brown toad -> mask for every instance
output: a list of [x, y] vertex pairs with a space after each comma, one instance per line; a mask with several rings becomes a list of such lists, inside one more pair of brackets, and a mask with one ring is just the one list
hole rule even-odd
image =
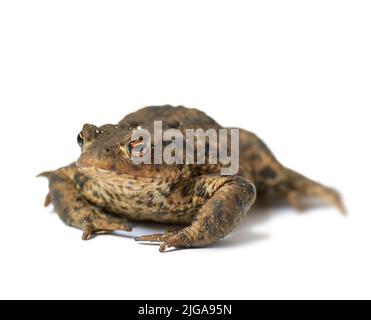
[[241, 129], [239, 133], [239, 168], [237, 173], [232, 175], [220, 175], [222, 163], [210, 164], [209, 154], [206, 147], [206, 164], [141, 164], [133, 163], [131, 156], [133, 152], [149, 152], [153, 155], [153, 147], [144, 146], [143, 140], [132, 140], [133, 133], [140, 128], [153, 129], [154, 121], [161, 120], [163, 129], [177, 129], [184, 133], [189, 129], [222, 129], [220, 125], [201, 111], [182, 107], [162, 106], [144, 108], [127, 116], [116, 125], [97, 126], [86, 124], [77, 138], [82, 151], [81, 157], [74, 163], [56, 170], [39, 174], [49, 179], [49, 192], [45, 201], [46, 206], [52, 203], [61, 219], [67, 224], [83, 230], [83, 239], [88, 240], [94, 232], [120, 230], [131, 231], [130, 221], [151, 221], [184, 225], [183, 229], [166, 233], [141, 236], [135, 240], [160, 242], [160, 252], [169, 247], [182, 248], [207, 246], [228, 235], [236, 226], [254, 203], [257, 195], [272, 194], [287, 199], [294, 207], [301, 209], [302, 199], [313, 195], [345, 211], [338, 193], [287, 168], [278, 162], [268, 148], [255, 134]]

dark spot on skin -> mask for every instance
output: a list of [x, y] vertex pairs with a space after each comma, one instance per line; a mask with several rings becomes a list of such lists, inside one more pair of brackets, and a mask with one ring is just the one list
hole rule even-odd
[[205, 187], [203, 186], [201, 187], [200, 187], [196, 190], [195, 195], [202, 198], [208, 198], [209, 196], [207, 192]]
[[259, 173], [259, 174], [262, 178], [269, 179], [275, 179], [277, 176], [277, 174], [271, 167], [267, 166], [268, 167], [264, 167]]
[[129, 129], [131, 130], [135, 128], [139, 127], [139, 123], [136, 121], [134, 121], [129, 124]]
[[149, 208], [153, 207], [153, 202], [151, 199], [147, 201], [147, 207], [149, 207]]
[[157, 187], [156, 189], [159, 194], [161, 194], [161, 195], [166, 197], [167, 195], [168, 197], [169, 192], [166, 192], [168, 191], [162, 189], [161, 187]]
[[231, 226], [234, 225], [236, 216], [237, 215], [230, 212], [227, 213], [229, 214], [225, 214], [224, 219], [224, 224], [227, 225]]
[[125, 188], [128, 190], [133, 190], [133, 187], [131, 185], [130, 183], [130, 185], [126, 185]]
[[56, 207], [58, 207], [61, 203], [61, 199], [63, 195], [63, 193], [58, 190], [52, 189], [51, 192], [51, 197], [53, 202]]
[[64, 181], [60, 176], [56, 175], [51, 175], [49, 179], [50, 185], [54, 184], [55, 183], [62, 182]]
[[171, 193], [176, 190], [177, 187], [176, 184], [172, 183], [169, 188], [169, 192]]
[[97, 198], [99, 198], [99, 194], [95, 189], [93, 192], [93, 196]]
[[215, 217], [217, 223], [221, 223], [223, 218], [223, 211], [222, 204], [221, 202], [217, 202], [215, 205], [214, 209], [214, 213]]
[[160, 193], [162, 196], [167, 197], [169, 196], [171, 192], [169, 191], [171, 190], [163, 190], [159, 189], [161, 190]]
[[79, 173], [77, 173], [74, 178], [75, 184], [78, 190], [79, 188], [79, 190], [83, 189], [84, 185], [88, 179], [86, 179], [88, 178]]
[[181, 196], [184, 197], [188, 196], [189, 195], [191, 190], [191, 186], [185, 186], [181, 191]]
[[253, 148], [254, 144], [252, 142], [248, 142], [246, 143], [242, 146], [245, 152]]
[[63, 221], [67, 222], [69, 220], [70, 214], [70, 209], [69, 207], [65, 207], [62, 211], [60, 215], [60, 217]]
[[261, 160], [261, 156], [257, 154], [252, 154], [252, 155], [248, 157], [248, 161], [257, 161]]
[[[78, 195], [80, 196], [76, 196], [75, 199], [75, 200], [78, 204], [84, 202], [84, 199], [82, 195]], [[81, 204], [80, 205], [79, 209], [82, 207]]]
[[210, 228], [209, 223], [209, 219], [207, 218], [205, 218], [203, 222], [203, 227], [207, 230], [211, 229]]
[[139, 205], [143, 205], [144, 202], [142, 200], [138, 200], [135, 202]]
[[176, 129], [180, 127], [181, 123], [180, 125], [180, 122], [176, 121], [174, 122], [172, 122], [168, 124], [168, 127], [172, 129]]
[[235, 199], [236, 205], [238, 209], [240, 212], [244, 212], [245, 211], [245, 207], [244, 200], [243, 202], [239, 195], [235, 195]]

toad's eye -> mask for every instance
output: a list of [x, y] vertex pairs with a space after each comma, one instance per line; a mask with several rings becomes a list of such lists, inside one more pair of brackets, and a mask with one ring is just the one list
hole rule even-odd
[[143, 157], [147, 149], [146, 144], [144, 141], [140, 140], [141, 141], [134, 141], [130, 142], [127, 148], [128, 150], [128, 152], [131, 157], [138, 158]]
[[78, 145], [81, 147], [79, 148], [83, 148], [84, 140], [84, 138], [82, 133], [81, 131], [77, 137], [77, 139]]

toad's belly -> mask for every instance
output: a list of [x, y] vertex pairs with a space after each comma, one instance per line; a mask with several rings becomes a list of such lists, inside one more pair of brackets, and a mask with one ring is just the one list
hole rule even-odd
[[162, 223], [187, 224], [192, 222], [194, 216], [200, 207], [201, 203], [193, 201], [192, 197], [185, 195], [181, 195], [172, 189], [170, 185], [160, 181], [139, 181], [132, 179], [126, 179], [118, 183], [114, 182], [112, 183], [90, 180], [86, 182], [81, 192], [84, 197], [93, 204], [106, 210], [126, 217], [132, 220], [161, 222]]

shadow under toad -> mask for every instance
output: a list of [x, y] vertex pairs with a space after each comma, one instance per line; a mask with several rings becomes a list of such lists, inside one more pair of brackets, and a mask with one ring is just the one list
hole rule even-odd
[[[292, 209], [285, 201], [270, 198], [268, 199], [263, 198], [256, 203], [247, 215], [240, 223], [233, 232], [210, 247], [221, 248], [243, 246], [266, 240], [270, 238], [269, 234], [256, 231], [254, 229], [258, 226], [263, 224], [274, 217], [284, 214], [291, 213], [296, 210]], [[142, 235], [158, 233], [162, 233], [171, 230], [178, 230], [182, 228], [181, 226], [168, 225], [152, 223], [133, 223], [133, 232], [125, 232], [117, 231], [113, 233], [105, 233], [113, 236], [129, 238], [134, 238]], [[160, 244], [156, 242], [139, 242], [140, 244], [147, 245], [153, 245], [157, 246]]]
[[[258, 200], [239, 224], [227, 237], [217, 242], [208, 248], [223, 248], [243, 246], [266, 240], [272, 237], [268, 234], [254, 230], [257, 226], [261, 225], [273, 218], [286, 214], [291, 214], [296, 211], [284, 200], [270, 197], [260, 197]], [[121, 231], [108, 232], [104, 231], [93, 234], [91, 238], [100, 237], [103, 235], [113, 237], [127, 238], [134, 240], [134, 238], [144, 235], [153, 234], [161, 234], [167, 231], [182, 229], [185, 226], [170, 225], [146, 222], [131, 222], [133, 230], [131, 232]], [[323, 202], [315, 200], [304, 203], [305, 212], [306, 211], [311, 208], [318, 208], [326, 206]], [[139, 244], [148, 245], [159, 246], [159, 242], [138, 242]], [[49, 212], [55, 214], [54, 209]], [[166, 250], [170, 251], [174, 250]]]

